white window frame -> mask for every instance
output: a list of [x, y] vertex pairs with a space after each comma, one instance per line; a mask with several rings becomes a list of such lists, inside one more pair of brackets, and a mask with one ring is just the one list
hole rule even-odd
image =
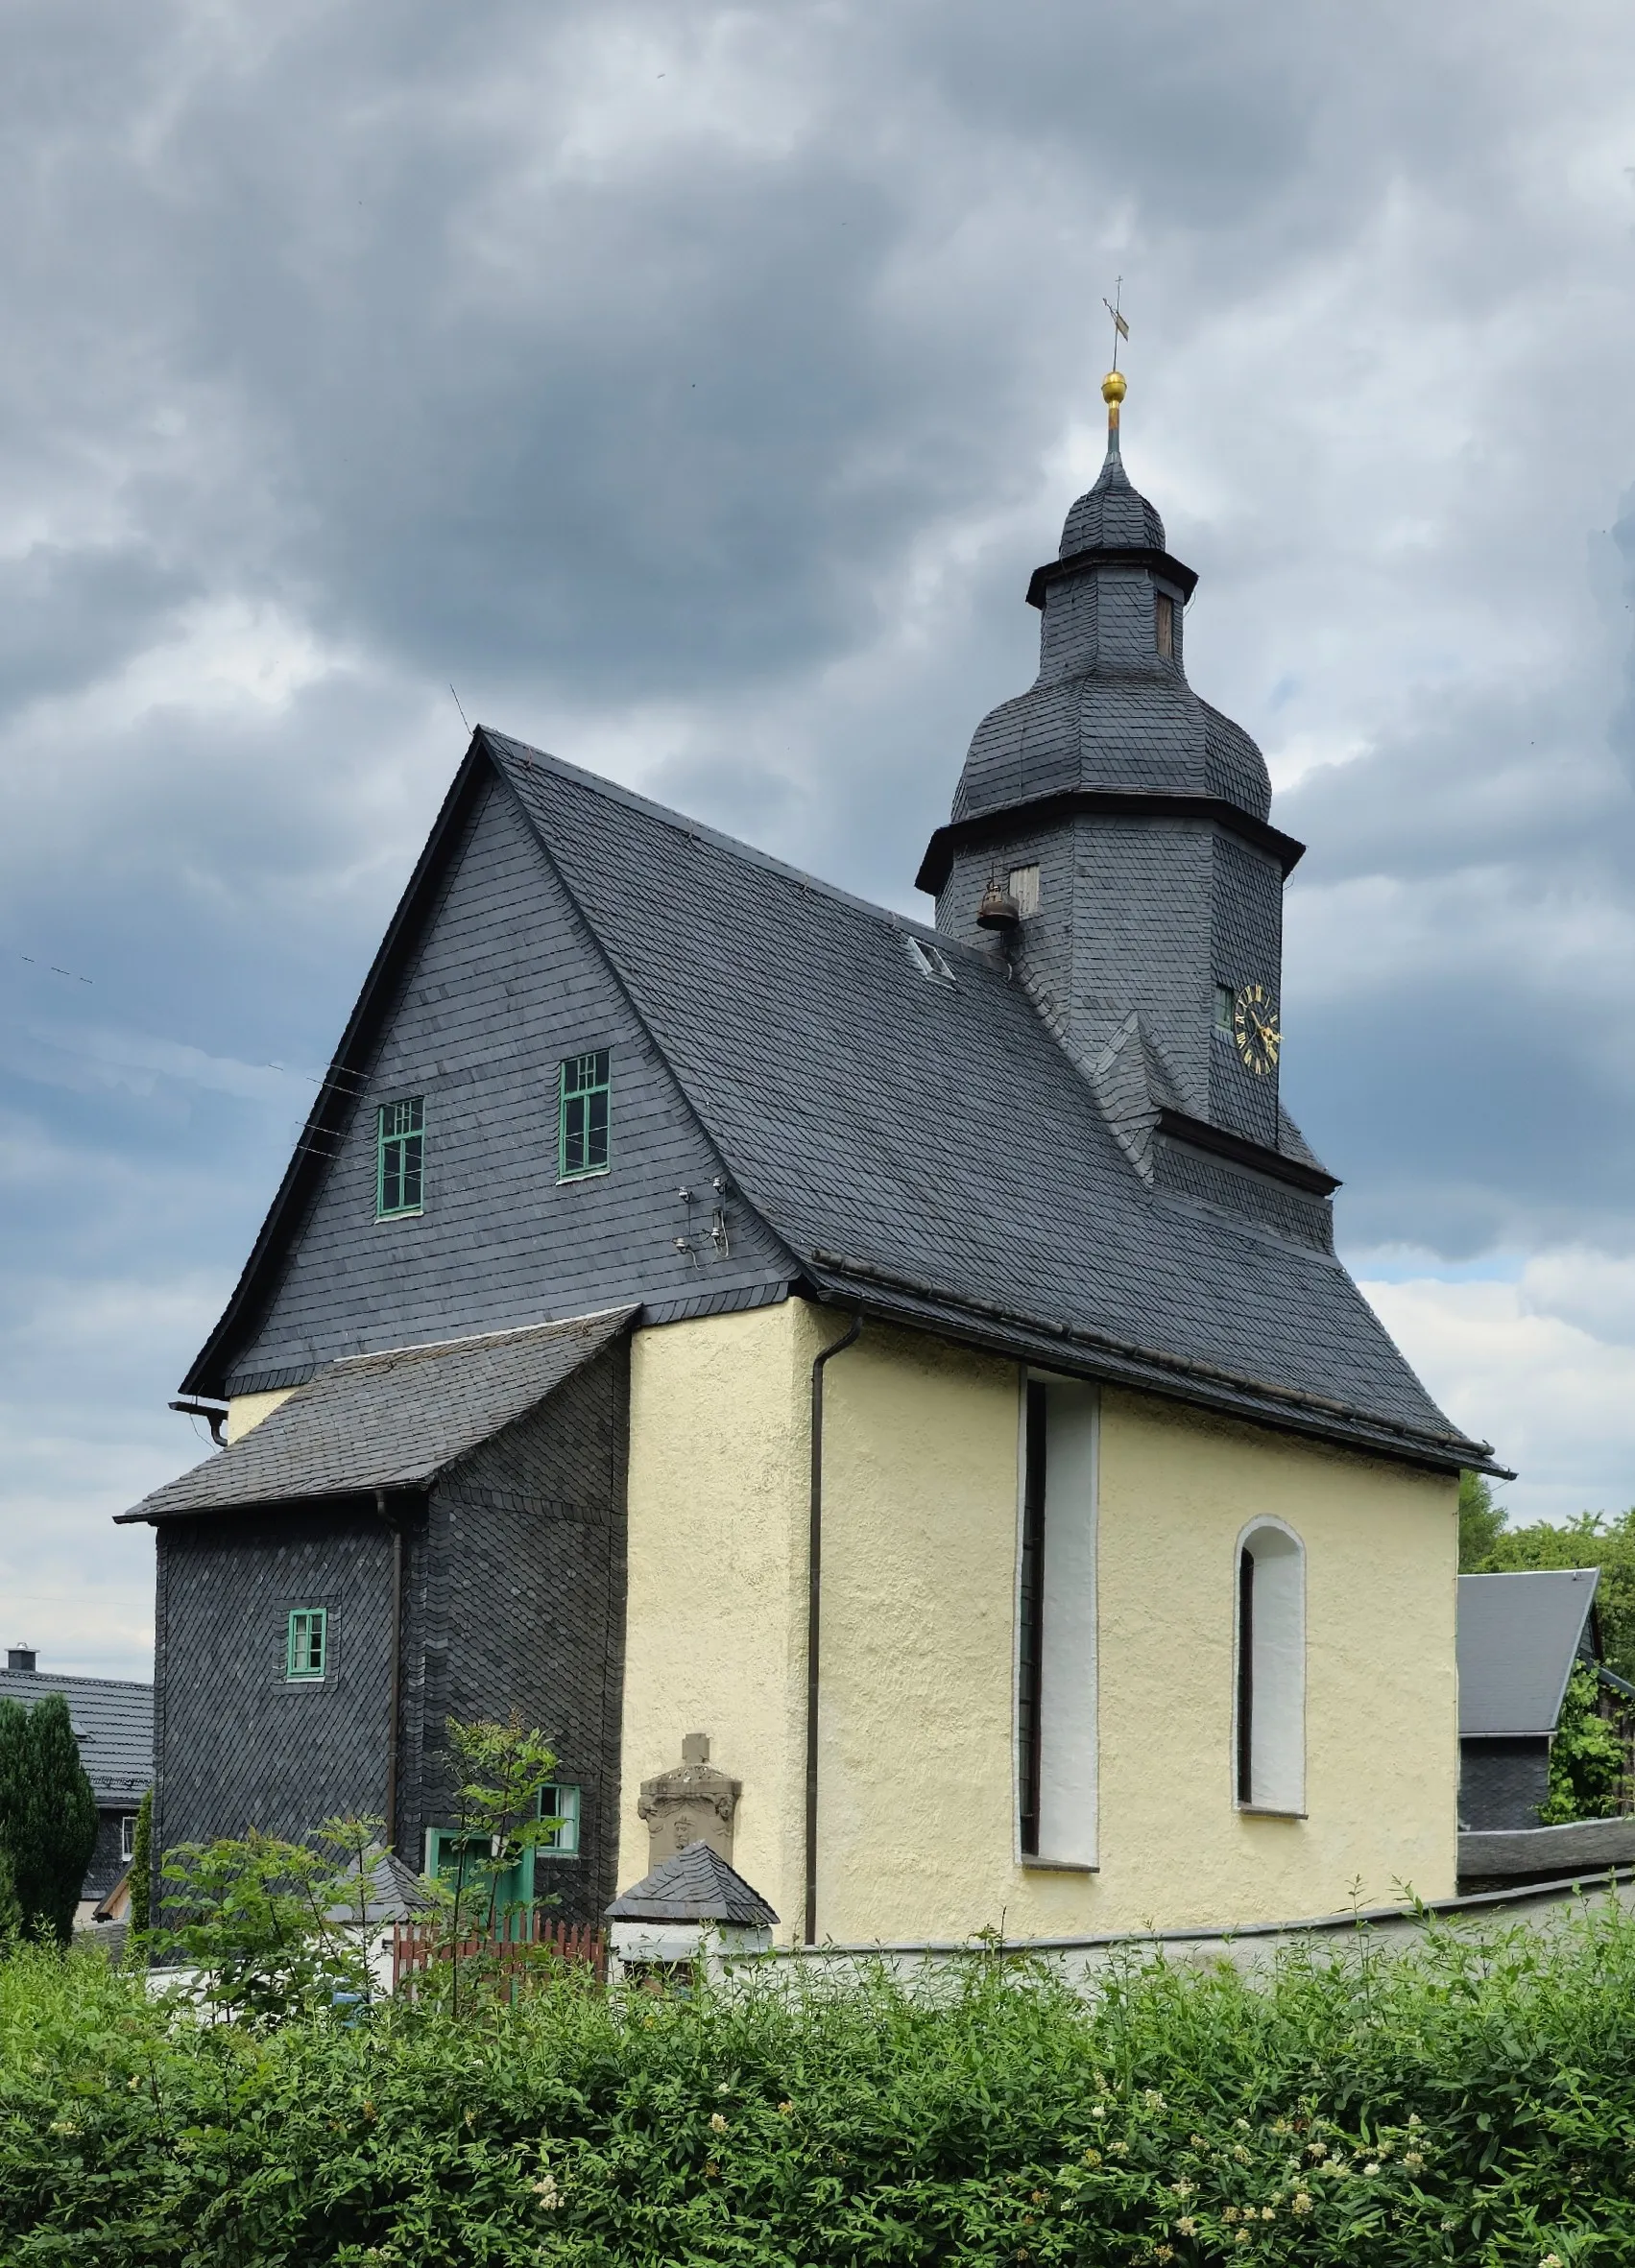
[[129, 1865], [133, 1859], [138, 1814], [121, 1814], [120, 1824], [121, 1862]]
[[[1308, 1666], [1306, 1546], [1296, 1530], [1280, 1518], [1266, 1515], [1246, 1523], [1238, 1536], [1231, 1563], [1231, 1610], [1234, 1637], [1230, 1764], [1234, 1805], [1239, 1812], [1297, 1819], [1308, 1817], [1306, 1738]], [[1240, 1559], [1247, 1550], [1255, 1564], [1249, 1674], [1249, 1793], [1243, 1794], [1240, 1774], [1240, 1713], [1244, 1681]]]
[[[1027, 1869], [1090, 1874], [1099, 1870], [1098, 1522], [1100, 1397], [1096, 1386], [1052, 1373], [1024, 1371], [1020, 1373], [1017, 1518], [1013, 1609], [1012, 1805], [1015, 1864]], [[1040, 1813], [1038, 1852], [1023, 1851], [1021, 1839], [1023, 1766], [1022, 1748], [1022, 1638], [1023, 1541], [1026, 1518], [1028, 1384], [1043, 1385], [1046, 1396], [1044, 1612], [1040, 1687]]]

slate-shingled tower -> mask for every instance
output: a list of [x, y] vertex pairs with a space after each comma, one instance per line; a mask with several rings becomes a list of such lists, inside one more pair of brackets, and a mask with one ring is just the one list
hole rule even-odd
[[[1310, 1232], [1326, 1237], [1326, 1207], [1314, 1203], [1334, 1187], [1279, 1107], [1277, 1062], [1256, 1073], [1241, 1062], [1226, 1003], [1249, 984], [1262, 988], [1261, 1013], [1274, 1028], [1281, 971], [1283, 883], [1303, 847], [1269, 825], [1270, 783], [1262, 754], [1248, 734], [1193, 692], [1184, 672], [1184, 611], [1198, 578], [1167, 551], [1161, 514], [1131, 484], [1120, 457], [1118, 412], [1125, 381], [1115, 371], [1103, 385], [1109, 410], [1108, 454], [1095, 484], [1069, 511], [1057, 559], [1035, 571], [1026, 596], [1042, 611], [1040, 673], [1033, 687], [989, 713], [972, 740], [947, 825], [934, 836], [918, 879], [936, 895], [938, 929], [968, 943], [983, 940], [976, 917], [986, 885], [1017, 878], [1022, 919], [1006, 947], [1041, 1011], [1093, 1080], [1107, 1115], [1142, 1178], [1210, 1183], [1205, 1194], [1221, 1196], [1220, 1166], [1202, 1167], [1194, 1153], [1227, 1157], [1306, 1195], [1293, 1205]], [[1286, 1228], [1290, 1205], [1268, 1199]]]

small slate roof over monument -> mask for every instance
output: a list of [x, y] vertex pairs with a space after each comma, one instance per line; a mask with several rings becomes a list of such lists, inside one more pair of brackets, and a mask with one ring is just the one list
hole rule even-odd
[[30, 1707], [49, 1694], [61, 1693], [67, 1701], [71, 1725], [78, 1737], [82, 1762], [102, 1808], [135, 1803], [152, 1781], [154, 1759], [154, 1703], [152, 1683], [48, 1672], [0, 1669], [0, 1699], [12, 1699]]
[[708, 1845], [699, 1841], [663, 1861], [643, 1879], [620, 1895], [605, 1909], [608, 1920], [661, 1922], [720, 1922], [746, 1927], [764, 1927], [776, 1923], [779, 1918], [764, 1898]]
[[1599, 1568], [1460, 1575], [1457, 1598], [1457, 1648], [1460, 1737], [1550, 1736], [1555, 1731], [1567, 1684], [1581, 1649], [1599, 1581]]
[[384, 1488], [421, 1488], [534, 1407], [627, 1327], [636, 1310], [625, 1306], [589, 1317], [349, 1358], [331, 1364], [232, 1445], [144, 1498], [123, 1520], [145, 1520], [286, 1501], [349, 1495]]

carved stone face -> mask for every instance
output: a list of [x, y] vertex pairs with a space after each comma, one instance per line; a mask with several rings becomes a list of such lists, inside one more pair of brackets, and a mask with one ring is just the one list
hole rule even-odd
[[672, 1824], [675, 1850], [680, 1850], [700, 1839], [700, 1832], [696, 1822], [689, 1813], [682, 1812], [675, 1815]]

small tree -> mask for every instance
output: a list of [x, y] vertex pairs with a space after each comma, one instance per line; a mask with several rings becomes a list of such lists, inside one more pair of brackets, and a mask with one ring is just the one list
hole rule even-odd
[[192, 1997], [218, 2019], [260, 2030], [273, 2029], [303, 2010], [368, 1998], [369, 1981], [364, 1946], [344, 1926], [354, 1888], [350, 1869], [337, 1871], [333, 1857], [252, 1830], [244, 1837], [179, 1847], [166, 1853], [160, 1875], [165, 1887], [161, 1925], [149, 1937], [154, 1948], [193, 1972]]
[[137, 1813], [129, 1875], [130, 1891], [129, 1925], [132, 1935], [139, 1937], [149, 1930], [151, 1919], [153, 1862], [152, 1836], [153, 1813], [153, 1791], [151, 1787], [143, 1793]]
[[71, 1938], [75, 1913], [97, 1833], [95, 1797], [81, 1761], [64, 1696], [50, 1693], [28, 1708], [13, 1701], [0, 1701], [0, 1838], [9, 1853], [24, 1928], [32, 1933], [54, 1935], [64, 1946]]
[[1479, 1571], [1507, 1523], [1506, 1509], [1495, 1502], [1491, 1484], [1485, 1476], [1468, 1469], [1461, 1472], [1458, 1496], [1459, 1565], [1462, 1572]]
[[557, 1755], [541, 1731], [525, 1728], [515, 1711], [508, 1723], [448, 1721], [449, 1759], [455, 1780], [456, 1862], [454, 1882], [446, 1885], [452, 1937], [450, 1981], [452, 2006], [458, 2010], [462, 1934], [474, 1924], [492, 1938], [505, 1916], [500, 1893], [503, 1876], [554, 1834], [561, 1822], [539, 1812], [541, 1789], [553, 1780]]

